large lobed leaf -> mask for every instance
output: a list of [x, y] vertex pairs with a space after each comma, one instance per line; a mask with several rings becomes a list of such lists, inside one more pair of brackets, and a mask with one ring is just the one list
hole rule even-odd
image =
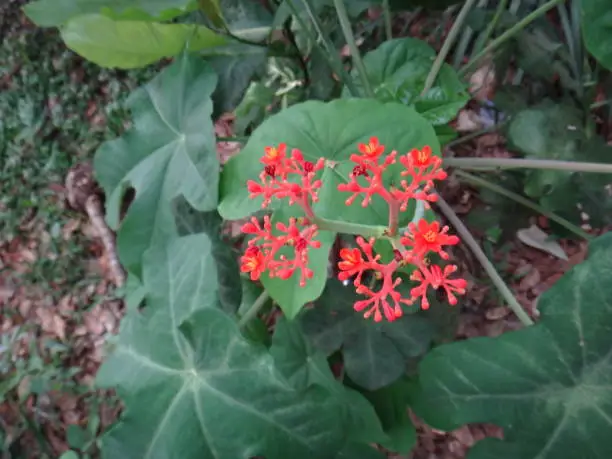
[[504, 427], [504, 440], [488, 439], [476, 445], [470, 453], [468, 458], [527, 459], [602, 459], [612, 457], [612, 345], [610, 338], [612, 327], [612, 234], [605, 234], [591, 243], [587, 260], [563, 276], [538, 302], [543, 315], [537, 325], [495, 338], [477, 338], [441, 346], [429, 354], [420, 364], [420, 388], [414, 396], [414, 407], [417, 413], [433, 426], [447, 430], [465, 423], [490, 422]]
[[124, 19], [153, 20], [168, 20], [194, 8], [197, 3], [189, 0], [68, 0], [36, 0], [25, 6], [24, 11], [30, 19], [38, 25], [44, 27], [61, 26], [74, 17], [89, 14], [104, 14], [110, 17]]
[[229, 244], [222, 238], [222, 220], [217, 211], [197, 212], [182, 198], [174, 202], [173, 211], [179, 235], [183, 235], [205, 233], [211, 241], [212, 248], [211, 252], [216, 264], [218, 276], [219, 299], [222, 307], [227, 313], [236, 314], [242, 302], [242, 288], [237, 288], [241, 283], [237, 255]]
[[335, 378], [323, 353], [313, 347], [310, 341], [301, 330], [298, 323], [281, 319], [276, 324], [270, 351], [281, 373], [297, 388], [305, 388], [315, 385], [324, 387], [334, 394], [342, 409], [343, 421], [349, 435], [349, 440], [354, 443], [378, 443], [393, 451], [408, 453], [416, 443], [416, 431], [408, 415], [406, 391], [403, 386], [397, 384], [375, 392], [365, 393], [374, 406], [359, 392], [344, 385]]
[[131, 314], [124, 319], [116, 348], [100, 369], [97, 382], [100, 386], [116, 388], [125, 405], [120, 422], [103, 438], [103, 458], [132, 458], [229, 459], [262, 456], [271, 459], [322, 457], [334, 458], [344, 445], [339, 407], [324, 389], [296, 390], [276, 371], [273, 360], [264, 347], [247, 342], [232, 319], [218, 308], [217, 289], [210, 242], [205, 235], [191, 235], [153, 248], [145, 255], [144, 284], [147, 294], [147, 307], [139, 314]]
[[612, 9], [609, 0], [581, 0], [582, 16], [582, 31], [586, 47], [597, 59], [605, 68], [612, 69]]
[[[376, 49], [366, 54], [364, 60], [368, 79], [377, 98], [384, 101], [397, 101], [411, 106], [434, 125], [444, 125], [456, 117], [457, 113], [469, 101], [469, 96], [464, 85], [453, 68], [447, 64], [443, 64], [433, 87], [424, 94], [421, 94], [436, 53], [428, 44], [418, 39], [406, 37], [387, 41], [383, 43]], [[348, 89], [344, 88], [343, 96], [349, 97]], [[355, 77], [355, 82], [359, 85], [359, 80]]]
[[358, 297], [352, 287], [344, 287], [339, 281], [330, 280], [315, 307], [304, 312], [300, 319], [304, 332], [312, 341], [315, 347], [328, 355], [342, 348], [346, 373], [358, 385], [372, 391], [391, 384], [405, 374], [408, 364], [411, 360], [424, 354], [429, 348], [433, 334], [433, 327], [425, 318], [414, 315], [407, 315], [391, 323], [387, 322], [377, 323], [366, 321], [360, 313], [354, 311], [353, 306]]
[[[122, 263], [131, 272], [139, 275], [142, 253], [155, 242], [177, 234], [172, 211], [172, 201], [182, 195], [195, 210], [205, 211], [214, 209], [217, 205], [219, 165], [216, 153], [213, 125], [210, 116], [212, 109], [211, 96], [216, 83], [216, 76], [201, 58], [183, 55], [149, 83], [132, 94], [129, 104], [134, 118], [134, 126], [121, 137], [105, 144], [97, 151], [94, 162], [96, 176], [107, 196], [107, 217], [110, 225], [118, 231], [118, 250]], [[135, 188], [136, 196], [121, 224], [118, 223], [124, 190], [128, 187]]]
[[131, 20], [116, 20], [100, 14], [88, 14], [71, 19], [61, 30], [61, 35], [67, 47], [89, 60], [103, 67], [116, 67], [125, 69], [142, 67], [155, 62], [165, 57], [170, 57], [180, 54], [183, 50], [194, 51], [201, 51], [208, 48], [213, 49], [229, 43], [228, 39], [205, 27], [193, 24], [165, 24], [154, 22]]
[[[554, 103], [548, 99], [535, 106], [521, 111], [514, 116], [508, 130], [508, 139], [513, 146], [529, 157], [539, 159], [553, 159], [571, 161], [612, 162], [612, 148], [597, 137], [590, 137], [583, 127], [582, 112], [569, 103]], [[524, 190], [526, 194], [539, 200], [543, 206], [553, 211], [560, 212], [577, 222], [581, 222], [580, 209], [576, 206], [577, 202], [581, 204], [583, 211], [590, 215], [592, 224], [596, 225], [609, 223], [610, 219], [608, 215], [612, 205], [609, 200], [606, 188], [610, 181], [610, 176], [603, 174], [582, 174], [569, 171], [533, 170], [528, 173], [525, 182]], [[571, 195], [575, 199], [567, 199]]]
[[[269, 118], [256, 129], [241, 152], [228, 161], [223, 171], [221, 182], [221, 201], [218, 212], [226, 219], [240, 219], [261, 209], [261, 198], [251, 199], [245, 185], [248, 180], [257, 180], [262, 168], [260, 160], [266, 146], [287, 142], [289, 152], [293, 148], [300, 149], [308, 160], [315, 161], [322, 157], [329, 160], [321, 176], [323, 186], [320, 192], [320, 201], [313, 207], [318, 217], [369, 224], [387, 224], [388, 214], [386, 203], [376, 195], [371, 205], [364, 209], [359, 199], [350, 206], [345, 206], [345, 201], [351, 194], [336, 191], [338, 184], [347, 182], [354, 165], [349, 159], [351, 154], [357, 152], [357, 144], [365, 142], [372, 136], [377, 136], [387, 147], [387, 151], [397, 150], [399, 154], [428, 145], [438, 154], [440, 149], [434, 130], [428, 122], [412, 109], [397, 103], [383, 103], [372, 100], [354, 99], [325, 102], [311, 101], [295, 105]], [[398, 163], [389, 168], [386, 178], [387, 184], [399, 182], [402, 166]], [[408, 209], [402, 219], [409, 222], [413, 213]]]

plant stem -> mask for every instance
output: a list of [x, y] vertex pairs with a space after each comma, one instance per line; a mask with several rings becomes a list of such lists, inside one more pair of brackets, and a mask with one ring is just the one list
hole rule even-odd
[[515, 201], [518, 203], [539, 213], [554, 221], [576, 235], [587, 240], [591, 240], [592, 236], [576, 225], [539, 205], [520, 195], [472, 174], [459, 170], [453, 171], [459, 178], [478, 186], [483, 187]]
[[472, 68], [484, 57], [497, 48], [506, 41], [528, 25], [565, 0], [550, 0], [526, 16], [505, 32], [495, 39], [481, 51], [474, 56], [459, 72], [460, 76], [465, 76], [471, 68]]
[[445, 216], [454, 227], [462, 240], [470, 249], [501, 294], [510, 308], [525, 326], [533, 325], [533, 321], [525, 311], [501, 277], [492, 263], [491, 263], [470, 232], [457, 215], [441, 196], [438, 195], [437, 205]]
[[489, 127], [478, 130], [465, 135], [461, 137], [455, 139], [446, 144], [444, 148], [451, 148], [455, 146], [478, 137], [485, 134], [494, 132], [504, 126], [508, 121], [503, 121]]
[[389, 215], [388, 232], [389, 236], [394, 236], [397, 234], [399, 222], [400, 203], [393, 199], [389, 201], [388, 200]]
[[390, 9], [389, 0], [383, 0], [383, 14], [385, 26], [386, 38], [387, 40], [391, 40], [393, 38], [392, 35], [392, 27], [391, 14]]
[[388, 228], [384, 226], [376, 226], [340, 221], [330, 220], [318, 217], [314, 217], [311, 221], [315, 224], [322, 230], [326, 230], [344, 234], [359, 235], [363, 236], [364, 238], [373, 237], [381, 237], [388, 232]]
[[351, 54], [353, 62], [360, 76], [365, 93], [367, 97], [374, 98], [374, 93], [371, 87], [366, 70], [359, 51], [354, 37], [346, 8], [343, 0], [334, 0], [334, 4], [340, 25]]
[[256, 317], [263, 307], [267, 302], [270, 297], [268, 292], [265, 289], [258, 297], [244, 315], [239, 319], [238, 323], [238, 327], [242, 328], [249, 322]]
[[[481, 46], [485, 46], [485, 45], [491, 37], [495, 31], [496, 26], [503, 12], [506, 8], [508, 4], [509, 0], [500, 0], [496, 9], [494, 16], [481, 36], [478, 37], [478, 42]], [[481, 49], [477, 49], [478, 52]]]
[[456, 38], [459, 33], [468, 14], [476, 1], [477, 0], [467, 0], [462, 7], [441, 48], [427, 76], [421, 96], [423, 95], [431, 89], [445, 60], [453, 45]]
[[520, 168], [539, 169], [558, 170], [570, 172], [577, 172], [600, 173], [612, 174], [612, 164], [600, 163], [593, 163], [573, 161], [548, 160], [511, 158], [443, 158], [444, 166], [455, 167], [465, 169], [476, 169], [480, 170], [493, 169], [507, 169]]
[[317, 37], [313, 35], [308, 27], [301, 17], [294, 3], [294, 0], [287, 0], [287, 4], [291, 11], [293, 16], [298, 23], [300, 27], [312, 42], [319, 47], [323, 54], [326, 58], [331, 68], [346, 86], [352, 96], [357, 97], [359, 94], [351, 77], [345, 69], [341, 59], [334, 47], [327, 40], [322, 31], [320, 24], [309, 3], [309, 0], [302, 0], [305, 6], [308, 14], [311, 19], [322, 43], [322, 46], [318, 42]]
[[247, 136], [236, 136], [234, 137], [216, 137], [216, 141], [219, 142], [233, 142], [244, 143], [248, 142], [249, 137]]

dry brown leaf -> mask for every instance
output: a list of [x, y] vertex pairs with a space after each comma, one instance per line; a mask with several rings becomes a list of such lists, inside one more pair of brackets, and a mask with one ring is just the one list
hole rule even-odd
[[49, 308], [45, 307], [40, 307], [35, 311], [39, 319], [41, 327], [43, 331], [49, 333], [63, 341], [66, 339], [66, 324], [63, 318]]

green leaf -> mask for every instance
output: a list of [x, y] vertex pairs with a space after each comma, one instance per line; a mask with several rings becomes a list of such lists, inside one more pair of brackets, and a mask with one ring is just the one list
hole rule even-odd
[[373, 405], [381, 421], [385, 432], [389, 438], [381, 443], [387, 449], [404, 454], [408, 454], [413, 449], [416, 444], [416, 430], [409, 416], [408, 409], [412, 385], [406, 379], [401, 379], [390, 385], [373, 392], [363, 392], [366, 397]]
[[415, 314], [404, 316], [391, 323], [387, 322], [376, 323], [372, 321], [365, 320], [361, 314], [353, 310], [354, 302], [360, 299], [351, 287], [345, 287], [338, 281], [330, 279], [322, 296], [316, 303], [315, 307], [304, 312], [300, 319], [304, 331], [316, 347], [328, 355], [342, 347], [346, 373], [356, 384], [369, 390], [377, 390], [396, 381], [406, 372], [407, 365], [413, 359], [425, 353], [429, 348], [434, 330], [426, 319]]
[[591, 54], [605, 67], [612, 70], [612, 11], [610, 4], [607, 0], [582, 0], [581, 4], [582, 10], [582, 29], [585, 45]]
[[342, 451], [340, 451], [336, 457], [336, 459], [386, 459], [389, 457], [387, 455], [369, 446], [362, 444], [355, 443], [351, 443], [346, 446]]
[[[377, 98], [383, 101], [398, 101], [411, 106], [434, 125], [444, 125], [456, 117], [457, 113], [469, 101], [469, 96], [464, 85], [453, 68], [447, 64], [443, 65], [433, 87], [425, 94], [421, 95], [426, 79], [436, 55], [435, 51], [426, 43], [418, 39], [406, 37], [387, 41], [383, 43], [376, 49], [366, 54], [363, 58], [369, 80]], [[344, 87], [343, 97], [350, 97], [349, 91]], [[355, 82], [359, 85], [359, 80], [355, 77]]]
[[[335, 239], [335, 233], [328, 231], [320, 231], [316, 239], [322, 243], [319, 249], [309, 248], [309, 259], [308, 267], [314, 271], [313, 277], [307, 280], [305, 286], [300, 286], [300, 277], [301, 271], [297, 270], [289, 279], [283, 279], [276, 277], [270, 277], [266, 270], [261, 277], [261, 282], [270, 295], [278, 304], [289, 319], [293, 319], [299, 312], [305, 304], [318, 298], [322, 293], [328, 278], [329, 253]], [[287, 222], [289, 218], [289, 212], [278, 211], [273, 214], [272, 225], [276, 222]], [[285, 255], [289, 258], [293, 257], [294, 248], [286, 246], [278, 252], [278, 256]]]
[[[117, 240], [119, 256], [126, 269], [139, 275], [142, 253], [155, 242], [177, 234], [171, 203], [177, 196], [183, 196], [196, 210], [205, 211], [215, 209], [218, 198], [218, 178], [219, 170], [213, 126], [210, 116], [212, 109], [210, 96], [216, 84], [216, 76], [200, 58], [183, 55], [146, 85], [133, 93], [128, 103], [134, 118], [134, 126], [121, 137], [106, 143], [97, 151], [94, 162], [96, 176], [107, 197], [107, 218], [111, 227], [118, 230]], [[136, 196], [121, 224], [119, 220], [123, 194], [127, 187], [135, 188]]]
[[242, 288], [237, 288], [241, 283], [241, 279], [237, 260], [237, 256], [227, 242], [222, 239], [221, 232], [222, 219], [216, 210], [205, 212], [198, 212], [189, 205], [183, 198], [175, 203], [174, 214], [179, 235], [183, 235], [205, 233], [212, 242], [212, 255], [217, 265], [220, 301], [225, 311], [232, 314], [236, 313], [242, 301]]
[[304, 389], [316, 385], [326, 388], [341, 405], [344, 420], [343, 425], [350, 441], [369, 443], [384, 441], [386, 438], [377, 415], [372, 406], [361, 394], [344, 386], [334, 378], [325, 355], [313, 348], [303, 334], [298, 324], [283, 318], [276, 323], [270, 351], [279, 370], [296, 389]]
[[103, 438], [103, 458], [129, 458], [178, 457], [182, 459], [235, 458], [262, 456], [271, 459], [325, 457], [333, 457], [345, 441], [340, 434], [339, 407], [326, 391], [320, 388], [298, 391], [289, 386], [275, 369], [273, 360], [264, 347], [246, 342], [237, 326], [217, 305], [215, 272], [209, 239], [202, 234], [173, 240], [166, 246], [157, 246], [146, 253], [144, 269], [144, 283], [147, 290], [147, 306], [140, 315], [134, 315], [123, 321], [117, 346], [98, 373], [98, 385], [116, 388], [125, 406], [120, 422]]
[[60, 459], [79, 459], [79, 454], [72, 450], [68, 450], [63, 453], [62, 454], [59, 458]]
[[[530, 158], [556, 160], [612, 163], [612, 149], [599, 137], [589, 138], [583, 127], [582, 112], [568, 103], [560, 104], [547, 100], [537, 106], [521, 111], [514, 116], [508, 130], [508, 137], [510, 144]], [[591, 217], [591, 224], [605, 224], [610, 221], [608, 215], [612, 207], [605, 190], [610, 181], [610, 176], [602, 174], [581, 174], [568, 171], [535, 170], [528, 172], [524, 187], [525, 194], [539, 200], [542, 205], [550, 210], [562, 213], [576, 222], [581, 223], [580, 212], [576, 205], [577, 201]]]
[[234, 112], [236, 117], [234, 124], [234, 130], [237, 135], [244, 135], [251, 124], [259, 124], [267, 116], [267, 107], [273, 103], [275, 93], [273, 89], [258, 81], [250, 82], [242, 100], [236, 108]]
[[[240, 219], [261, 209], [262, 198], [250, 199], [245, 185], [248, 180], [257, 180], [262, 168], [260, 160], [266, 146], [286, 142], [289, 150], [296, 148], [301, 150], [307, 160], [315, 161], [322, 157], [331, 160], [321, 175], [323, 186], [320, 192], [320, 201], [313, 207], [318, 217], [368, 224], [386, 225], [388, 218], [387, 204], [376, 195], [371, 205], [364, 209], [359, 199], [350, 206], [345, 206], [345, 200], [351, 195], [337, 191], [338, 184], [347, 182], [354, 165], [349, 159], [351, 154], [357, 151], [357, 144], [367, 142], [371, 136], [377, 136], [387, 147], [387, 151], [396, 150], [402, 154], [412, 149], [430, 145], [435, 153], [439, 154], [439, 144], [432, 127], [427, 121], [410, 108], [397, 103], [383, 103], [372, 100], [358, 99], [344, 99], [326, 103], [311, 101], [295, 105], [267, 119], [254, 131], [245, 147], [225, 165], [222, 175], [220, 213], [226, 219]], [[386, 183], [399, 182], [402, 167], [398, 162], [387, 170]], [[409, 221], [413, 216], [409, 209], [402, 218]], [[283, 207], [288, 206], [284, 202], [278, 204]]]
[[37, 0], [25, 6], [24, 11], [30, 20], [42, 27], [49, 27], [60, 26], [72, 18], [89, 14], [103, 14], [116, 19], [158, 20], [163, 21], [168, 20], [194, 9], [194, 1], [184, 0], [133, 0], [129, 1], [123, 0]]
[[207, 59], [208, 62], [219, 76], [219, 84], [213, 96], [215, 113], [220, 115], [224, 113], [234, 111], [244, 98], [252, 79], [258, 75], [263, 73], [267, 60], [267, 56], [265, 48], [251, 46], [249, 45], [243, 45], [240, 47], [234, 48], [231, 55], [219, 56], [214, 56]]
[[220, 0], [198, 0], [198, 4], [201, 11], [205, 13], [206, 16], [210, 21], [214, 27], [220, 29], [224, 27], [225, 23], [220, 3]]
[[504, 440], [488, 439], [476, 445], [469, 454], [470, 459], [496, 458], [501, 459], [542, 459], [609, 458], [612, 452], [609, 435], [612, 428], [612, 343], [609, 338], [612, 327], [612, 284], [608, 281], [612, 269], [612, 234], [606, 234], [590, 243], [588, 259], [568, 272], [549, 290], [540, 297], [538, 306], [542, 314], [538, 325], [494, 338], [475, 338], [438, 347], [425, 357], [420, 366], [420, 388], [413, 396], [413, 407], [419, 416], [434, 427], [447, 430], [465, 423], [484, 422], [494, 423], [504, 428]]
[[142, 67], [155, 62], [162, 58], [178, 55], [184, 50], [199, 51], [228, 44], [228, 39], [202, 26], [183, 24], [165, 24], [140, 21], [114, 20], [104, 15], [88, 14], [71, 19], [60, 31], [66, 46], [86, 59], [102, 67], [116, 67], [125, 69]]

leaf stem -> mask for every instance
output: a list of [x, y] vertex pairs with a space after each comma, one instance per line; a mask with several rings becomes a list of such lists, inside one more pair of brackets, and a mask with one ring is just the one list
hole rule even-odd
[[576, 235], [587, 240], [591, 240], [592, 236], [576, 225], [558, 215], [531, 201], [518, 194], [504, 188], [475, 175], [459, 170], [455, 170], [454, 174], [465, 181], [488, 189], [498, 194], [506, 197], [532, 210], [541, 214], [554, 221]]
[[353, 62], [360, 76], [365, 93], [367, 97], [374, 98], [374, 93], [370, 84], [367, 73], [354, 37], [346, 8], [343, 0], [335, 0], [333, 1], [341, 28], [351, 54]]
[[265, 289], [258, 297], [244, 315], [239, 319], [238, 323], [238, 327], [242, 328], [249, 322], [256, 317], [263, 307], [267, 302], [270, 297], [268, 292]]
[[485, 271], [489, 276], [510, 308], [520, 320], [523, 325], [527, 326], [534, 325], [533, 321], [525, 311], [501, 277], [492, 263], [491, 263], [470, 232], [457, 215], [441, 196], [438, 195], [437, 205], [445, 216], [454, 227], [462, 240], [470, 249]]
[[384, 226], [376, 226], [326, 219], [314, 216], [313, 221], [314, 225], [315, 224], [322, 230], [332, 231], [338, 233], [354, 235], [360, 235], [366, 238], [371, 237], [381, 237], [388, 232], [388, 228]]
[[446, 157], [442, 160], [445, 166], [466, 169], [476, 169], [480, 170], [493, 169], [507, 169], [520, 168], [539, 169], [558, 170], [572, 172], [605, 173], [612, 174], [612, 164], [600, 163], [594, 163], [574, 161], [548, 160], [513, 158], [454, 158]]
[[491, 37], [495, 31], [498, 22], [503, 12], [506, 8], [509, 0], [500, 0], [496, 9], [494, 16], [483, 33], [478, 39], [481, 46], [485, 46], [485, 45]]
[[382, 3], [383, 11], [383, 15], [385, 27], [386, 38], [387, 40], [391, 40], [393, 38], [392, 33], [392, 28], [391, 13], [390, 9], [389, 0], [383, 0], [383, 5]]
[[313, 21], [313, 25], [319, 35], [322, 45], [318, 43], [317, 37], [313, 35], [307, 25], [302, 19], [296, 6], [293, 0], [287, 0], [287, 4], [291, 11], [293, 16], [298, 23], [300, 27], [312, 42], [319, 47], [323, 54], [326, 58], [331, 68], [338, 76], [347, 87], [349, 91], [354, 97], [358, 97], [359, 94], [351, 77], [345, 69], [341, 59], [333, 46], [328, 41], [322, 30], [321, 26], [309, 3], [310, 0], [302, 0], [310, 19]]
[[526, 16], [505, 32], [495, 39], [488, 45], [474, 56], [470, 60], [459, 72], [460, 76], [465, 76], [481, 59], [497, 48], [510, 38], [523, 29], [528, 25], [565, 0], [550, 0]]
[[459, 33], [468, 14], [476, 1], [477, 0], [467, 0], [462, 7], [441, 48], [426, 78], [423, 90], [421, 94], [422, 95], [426, 94], [433, 86], [438, 75], [454, 43], [456, 38]]
[[481, 136], [485, 134], [494, 132], [504, 126], [509, 121], [502, 121], [493, 125], [467, 134], [463, 136], [457, 138], [451, 141], [445, 145], [445, 148], [450, 148]]

